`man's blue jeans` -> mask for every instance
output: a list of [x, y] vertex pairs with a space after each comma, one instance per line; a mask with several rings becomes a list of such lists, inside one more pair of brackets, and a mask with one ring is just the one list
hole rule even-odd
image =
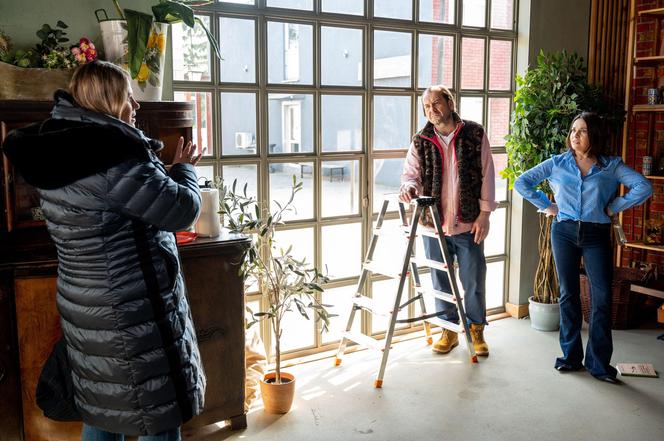
[[[612, 343], [611, 326], [613, 251], [610, 235], [611, 224], [602, 224], [573, 221], [553, 222], [551, 232], [552, 248], [560, 286], [560, 343], [563, 355], [556, 360], [556, 367], [563, 365], [573, 368], [580, 368], [583, 364], [592, 375], [600, 378], [608, 376], [615, 377], [617, 372], [610, 364], [613, 348]], [[581, 337], [582, 315], [580, 300], [580, 265], [582, 257], [589, 284], [592, 307], [589, 328], [589, 339], [586, 347], [585, 362]]]
[[[98, 428], [84, 424], [82, 434], [82, 441], [124, 441], [125, 437], [124, 435], [107, 432]], [[140, 441], [181, 441], [180, 428], [176, 428], [169, 431], [160, 433], [160, 434], [148, 436], [141, 436], [137, 439]]]
[[[445, 237], [448, 250], [452, 259], [456, 258], [459, 268], [459, 279], [464, 290], [464, 306], [468, 322], [475, 324], [486, 324], [486, 301], [485, 294], [486, 262], [484, 254], [484, 242], [477, 244], [473, 241], [474, 235], [469, 232]], [[442, 311], [439, 317], [458, 324], [459, 319], [456, 305], [436, 298], [435, 303], [437, 311]], [[425, 254], [427, 258], [441, 262], [443, 261], [442, 255], [437, 238], [423, 236]], [[439, 270], [431, 269], [431, 276], [434, 289], [451, 294], [451, 290], [447, 274]]]

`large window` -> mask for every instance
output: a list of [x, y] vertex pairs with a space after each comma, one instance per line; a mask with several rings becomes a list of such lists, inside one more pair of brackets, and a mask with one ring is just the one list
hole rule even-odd
[[[293, 174], [304, 184], [295, 201], [297, 211], [290, 213], [276, 237], [285, 247], [292, 244], [296, 254], [326, 271], [332, 279], [321, 299], [334, 306], [333, 334], [320, 334], [320, 324], [293, 317], [285, 325], [298, 328], [286, 345], [290, 356], [335, 347], [361, 270], [361, 265], [384, 194], [398, 191], [403, 162], [412, 136], [426, 122], [421, 109], [421, 93], [431, 84], [443, 84], [454, 92], [462, 118], [481, 122], [488, 131], [497, 173], [506, 166], [505, 143], [514, 88], [513, 75], [516, 34], [514, 15], [516, 0], [230, 0], [199, 8], [197, 13], [219, 39], [223, 60], [214, 58], [202, 30], [173, 26], [173, 68], [175, 99], [195, 102], [194, 138], [207, 150], [196, 172], [208, 178], [217, 177], [247, 185], [249, 193], [270, 204], [288, 197]], [[504, 309], [508, 255], [509, 195], [505, 181], [496, 177], [496, 195], [501, 205], [491, 217], [491, 232], [485, 243], [488, 264], [487, 305], [490, 312]], [[374, 275], [364, 293], [388, 305], [393, 299], [396, 283]], [[376, 255], [391, 264], [398, 263], [404, 251], [401, 241], [383, 237]], [[364, 333], [382, 334], [387, 323], [364, 314], [360, 325]], [[249, 289], [246, 303], [257, 309], [261, 297]], [[398, 228], [396, 210], [392, 210], [386, 224]], [[415, 315], [419, 306], [412, 304], [401, 315]], [[272, 346], [268, 327], [262, 327], [263, 338]], [[402, 326], [398, 332], [410, 332], [421, 325]], [[423, 271], [422, 281], [428, 283], [429, 276]]]

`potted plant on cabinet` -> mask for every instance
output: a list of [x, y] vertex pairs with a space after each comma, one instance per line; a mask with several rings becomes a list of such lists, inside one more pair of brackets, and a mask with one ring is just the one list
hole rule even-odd
[[218, 183], [221, 190], [221, 212], [230, 231], [236, 233], [253, 234], [254, 238], [241, 268], [241, 273], [247, 282], [250, 278], [256, 279], [266, 309], [259, 312], [252, 312], [253, 320], [247, 325], [250, 326], [262, 320], [267, 320], [275, 340], [275, 371], [267, 374], [261, 383], [261, 392], [265, 410], [270, 413], [287, 413], [290, 409], [294, 395], [295, 379], [292, 375], [281, 370], [281, 340], [284, 330], [282, 325], [285, 314], [296, 309], [302, 317], [309, 319], [308, 310], [321, 322], [323, 331], [327, 331], [331, 315], [320, 301], [319, 296], [323, 291], [321, 285], [327, 282], [328, 278], [304, 260], [298, 260], [291, 254], [292, 246], [285, 249], [279, 247], [274, 236], [277, 227], [284, 224], [283, 217], [286, 212], [294, 210], [293, 202], [296, 195], [302, 188], [302, 184], [293, 176], [290, 198], [284, 205], [274, 200], [277, 209], [271, 213], [268, 205], [247, 196], [247, 186], [239, 193], [236, 180], [230, 188]]
[[121, 65], [126, 68], [137, 86], [134, 91], [138, 100], [160, 100], [163, 80], [166, 39], [170, 24], [182, 22], [191, 29], [198, 23], [205, 33], [217, 57], [221, 58], [218, 43], [200, 19], [194, 15], [193, 6], [202, 6], [212, 3], [212, 0], [161, 0], [151, 8], [152, 14], [121, 8], [117, 0], [112, 0], [120, 19], [109, 19], [104, 9], [97, 9], [95, 13], [100, 24], [104, 45], [106, 60]]
[[[564, 51], [553, 53], [539, 52], [536, 66], [528, 69], [525, 75], [516, 77], [517, 90], [514, 98], [515, 106], [510, 122], [511, 132], [506, 138], [507, 166], [500, 175], [508, 180], [511, 189], [516, 178], [529, 169], [563, 150], [570, 125], [574, 117], [582, 111], [594, 111], [601, 115], [612, 129], [618, 128], [625, 113], [604, 96], [601, 88], [588, 84], [583, 59], [577, 54]], [[559, 307], [558, 302], [559, 290], [550, 241], [550, 232], [553, 219], [540, 213], [538, 218], [540, 227], [538, 241], [539, 257], [529, 309], [531, 324], [536, 330], [557, 331], [559, 324]], [[553, 194], [547, 183], [543, 181], [541, 188], [553, 201]]]

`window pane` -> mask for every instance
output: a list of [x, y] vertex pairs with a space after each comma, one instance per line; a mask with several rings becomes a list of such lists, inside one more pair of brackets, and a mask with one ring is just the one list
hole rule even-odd
[[492, 153], [493, 158], [495, 174], [495, 197], [496, 201], [503, 201], [507, 200], [507, 189], [508, 187], [506, 179], [501, 178], [500, 172], [506, 168], [507, 164], [507, 153]]
[[511, 30], [513, 29], [513, 16], [514, 0], [491, 0], [491, 28]]
[[363, 82], [363, 44], [362, 40], [363, 32], [361, 29], [322, 26], [321, 31], [321, 84], [329, 85], [362, 86]]
[[311, 25], [277, 22], [268, 22], [268, 83], [313, 84], [313, 29]]
[[459, 113], [462, 119], [469, 120], [476, 122], [483, 125], [483, 105], [484, 99], [481, 97], [461, 97], [459, 105]]
[[276, 7], [293, 9], [308, 10], [313, 10], [313, 0], [267, 0], [267, 7]]
[[[281, 350], [284, 352], [311, 347], [314, 345], [315, 328], [315, 324], [313, 312], [307, 311], [308, 319], [302, 316], [294, 303], [290, 311], [286, 312], [282, 321], [282, 327], [283, 331], [281, 341]], [[275, 350], [275, 346], [273, 343], [272, 354]], [[274, 335], [271, 340], [275, 342]]]
[[487, 271], [486, 280], [491, 282], [491, 289], [487, 289], [486, 294], [486, 305], [487, 309], [500, 307], [504, 306], [504, 273], [505, 263], [501, 261], [487, 264]]
[[419, 17], [420, 21], [453, 24], [455, 20], [455, 8], [454, 10], [455, 0], [420, 0], [420, 8]]
[[222, 155], [243, 155], [256, 153], [256, 98], [255, 93], [235, 93], [225, 92], [221, 94], [221, 119]]
[[411, 41], [412, 35], [409, 33], [385, 31], [377, 31], [374, 31], [374, 85], [381, 87], [410, 87], [411, 83]]
[[252, 83], [256, 83], [255, 54], [255, 20], [250, 20], [220, 17], [220, 51], [222, 56], [220, 74], [222, 82], [231, 82]]
[[462, 26], [485, 27], [486, 0], [463, 0], [462, 16]]
[[322, 164], [322, 197], [321, 201], [322, 211], [322, 216], [326, 217], [359, 214], [360, 190], [360, 184], [359, 161], [324, 161]]
[[461, 89], [483, 89], [484, 85], [484, 52], [485, 40], [476, 38], [462, 38], [461, 76]]
[[314, 249], [314, 233], [313, 228], [301, 228], [299, 229], [295, 229], [279, 230], [275, 232], [274, 238], [277, 245], [277, 252], [280, 253], [279, 249], [283, 249], [285, 251], [292, 246], [292, 249], [290, 253], [295, 259], [300, 260], [305, 259], [306, 264], [309, 268], [314, 266], [314, 258], [315, 254]]
[[[389, 279], [391, 280], [372, 281], [372, 295], [378, 310], [388, 311], [394, 308], [395, 296], [397, 292], [399, 283], [399, 279]], [[374, 314], [372, 317], [372, 324], [371, 326], [373, 334], [386, 331], [389, 325], [390, 317], [381, 315]], [[398, 319], [404, 319], [408, 318], [408, 308], [403, 308], [398, 314]], [[402, 302], [408, 299], [408, 283], [403, 287]], [[408, 324], [396, 324], [395, 329], [400, 329], [408, 327]]]
[[422, 129], [426, 124], [428, 121], [424, 113], [423, 109], [422, 100], [422, 95], [418, 96], [418, 100], [416, 112], [417, 114], [417, 121], [418, 121], [416, 129], [418, 131]]
[[300, 163], [271, 163], [269, 166], [269, 191], [270, 209], [273, 214], [278, 208], [274, 202], [275, 200], [283, 206], [287, 203], [291, 195], [293, 176], [294, 174], [297, 181], [303, 183], [303, 187], [295, 196], [293, 204], [295, 210], [287, 211], [283, 214], [282, 220], [310, 219], [314, 217], [313, 210], [314, 201], [313, 198], [313, 182], [315, 170], [313, 162], [302, 162]]
[[395, 158], [393, 159], [382, 159], [374, 160], [373, 199], [373, 206], [374, 212], [378, 212], [383, 202], [385, 194], [394, 193], [398, 193], [400, 185], [400, 179], [403, 167], [404, 158]]
[[[335, 317], [330, 318], [329, 332], [322, 332], [322, 340], [323, 344], [331, 343], [341, 339], [341, 333], [345, 330], [352, 305], [352, 298], [356, 291], [356, 285], [351, 285], [338, 288], [326, 289], [322, 294], [322, 303], [332, 306], [327, 308], [328, 313], [338, 315]], [[351, 330], [355, 332], [360, 332], [361, 316], [359, 310], [356, 314]]]
[[[321, 227], [322, 238], [323, 268], [319, 270], [324, 273], [327, 269], [327, 275], [332, 279], [336, 279], [355, 276], [359, 275], [361, 263], [361, 246], [362, 242], [361, 233], [361, 223], [356, 223], [327, 226]], [[343, 246], [339, 245], [343, 242]]]
[[443, 36], [420, 34], [419, 37], [418, 60], [418, 88], [425, 88], [431, 85], [436, 85], [441, 84], [449, 88], [453, 86], [454, 56], [454, 38], [451, 36]]
[[503, 40], [491, 40], [490, 44], [489, 77], [489, 89], [494, 90], [510, 90], [511, 86], [512, 46], [512, 42]]
[[204, 184], [204, 180], [210, 180], [210, 181], [214, 180], [214, 166], [210, 165], [200, 165], [195, 167], [195, 169], [199, 184], [202, 185]]
[[[203, 29], [197, 22], [193, 29], [181, 23], [176, 23], [171, 26], [172, 30], [173, 60], [173, 80], [196, 81], [211, 81], [211, 71], [210, 62], [211, 56], [210, 45]], [[210, 18], [207, 16], [198, 16], [208, 29], [209, 29]]]
[[296, 153], [313, 152], [313, 94], [268, 94], [269, 153]]
[[321, 115], [322, 147], [322, 152], [345, 151], [355, 151], [363, 149], [362, 128], [363, 130], [362, 96], [352, 95], [323, 95], [321, 98]]
[[374, 0], [374, 17], [380, 17], [411, 20], [412, 18], [412, 0]]
[[485, 240], [485, 256], [491, 256], [500, 255], [505, 253], [505, 238], [506, 208], [498, 208], [490, 216], [490, 227], [489, 234]]
[[236, 192], [243, 194], [245, 183], [247, 187], [247, 197], [257, 198], [257, 169], [256, 165], [248, 164], [243, 164], [241, 165], [227, 165], [222, 167], [222, 175], [225, 185], [232, 186], [234, 181], [237, 180], [236, 188]]
[[[389, 273], [396, 274], [400, 272], [403, 264], [403, 260], [407, 242], [406, 236], [403, 232], [400, 219], [389, 219], [384, 221], [381, 227], [381, 233], [386, 235], [378, 240], [372, 259], [376, 266], [383, 268]], [[387, 210], [394, 212], [399, 208], [391, 200]], [[373, 221], [372, 228], [375, 229], [377, 221]]]
[[359, 15], [364, 15], [364, 0], [322, 0], [322, 11], [325, 12], [346, 14]]
[[505, 146], [505, 137], [509, 132], [510, 106], [511, 98], [489, 98], [489, 114], [488, 135], [491, 146]]
[[217, 0], [218, 3], [231, 3], [236, 4], [255, 5], [254, 0]]
[[214, 153], [212, 148], [213, 142], [212, 119], [213, 121], [212, 110], [212, 94], [203, 92], [180, 92], [176, 91], [174, 94], [174, 101], [194, 102], [194, 122], [192, 128], [192, 140], [198, 147], [199, 153], [205, 147], [205, 156], [212, 156]]
[[410, 123], [411, 99], [407, 96], [384, 96], [376, 95], [374, 98], [374, 127], [373, 131], [374, 145], [374, 150], [395, 149], [401, 149], [408, 148], [410, 141], [411, 134]]

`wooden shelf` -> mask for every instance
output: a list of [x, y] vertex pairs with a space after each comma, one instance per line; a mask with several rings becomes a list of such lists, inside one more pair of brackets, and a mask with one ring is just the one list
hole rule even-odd
[[642, 249], [647, 250], [664, 252], [664, 245], [644, 244], [646, 243], [640, 242], [628, 242], [623, 246], [630, 248]]
[[639, 17], [640, 16], [659, 16], [664, 15], [664, 8], [655, 8], [653, 9], [643, 10], [638, 12]]
[[664, 180], [664, 176], [660, 175], [644, 175], [647, 179], [656, 180]]
[[664, 104], [652, 105], [644, 104], [640, 104], [642, 105], [634, 105], [632, 108], [632, 112], [664, 112]]
[[664, 299], [664, 291], [654, 288], [647, 287], [635, 284], [631, 284], [630, 286], [630, 290], [635, 292], [652, 296]]
[[664, 63], [664, 56], [650, 56], [646, 57], [638, 57], [634, 58], [634, 63], [638, 65], [641, 65], [656, 64], [661, 62]]

